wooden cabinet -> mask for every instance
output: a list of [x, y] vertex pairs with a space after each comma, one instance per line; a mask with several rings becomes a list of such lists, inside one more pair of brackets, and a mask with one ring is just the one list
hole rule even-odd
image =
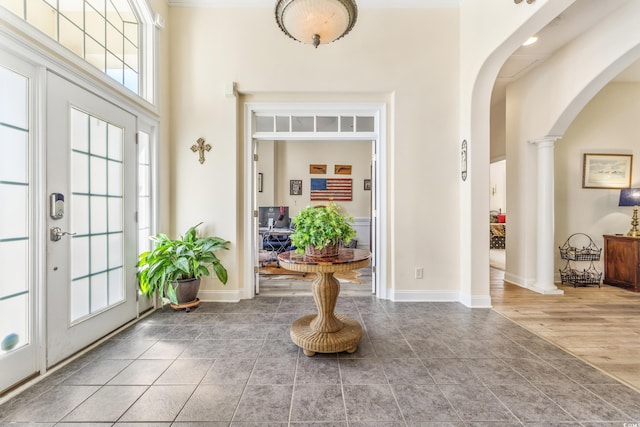
[[624, 236], [604, 235], [604, 278], [603, 282], [606, 284], [625, 288], [636, 292], [640, 292], [640, 238], [636, 238]]

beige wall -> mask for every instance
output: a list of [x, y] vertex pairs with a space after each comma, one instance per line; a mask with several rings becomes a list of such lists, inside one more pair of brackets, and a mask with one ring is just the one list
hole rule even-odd
[[[640, 113], [640, 83], [610, 83], [588, 103], [572, 123], [556, 147], [555, 189], [556, 223], [556, 247], [562, 245], [572, 233], [584, 233], [589, 235], [599, 247], [603, 247], [603, 234], [626, 233], [630, 228], [632, 208], [618, 206], [620, 190], [604, 189], [582, 189], [582, 166], [584, 153], [604, 153], [633, 154], [634, 165], [632, 179], [632, 187], [640, 187], [640, 145], [637, 138], [640, 133], [640, 123], [637, 118]], [[556, 268], [563, 268], [565, 263], [556, 252]], [[599, 271], [603, 271], [603, 257], [595, 266]], [[588, 264], [581, 263], [582, 268], [587, 268]]]
[[[490, 129], [489, 102], [495, 76], [504, 61], [521, 43], [569, 6], [574, 0], [538, 1], [532, 5], [507, 3], [501, 0], [468, 0], [459, 9], [362, 9], [355, 31], [334, 44], [314, 49], [286, 38], [274, 24], [271, 9], [170, 8], [171, 107], [170, 111], [171, 229], [179, 231], [198, 221], [205, 221], [207, 229], [232, 240], [234, 246], [225, 259], [230, 271], [229, 289], [242, 289], [243, 253], [244, 182], [248, 178], [244, 165], [241, 113], [244, 101], [353, 102], [365, 99], [387, 103], [387, 155], [382, 161], [388, 173], [387, 181], [380, 183], [387, 198], [383, 213], [389, 224], [384, 233], [388, 258], [381, 284], [391, 290], [391, 298], [456, 299], [470, 305], [488, 305], [487, 189], [489, 185]], [[534, 103], [515, 92], [506, 101], [507, 179], [516, 196], [506, 199], [510, 216], [509, 248], [514, 243], [517, 258], [507, 256], [507, 268], [525, 283], [534, 279], [536, 259], [531, 254], [537, 239], [534, 225], [535, 161], [527, 140], [545, 135], [545, 129], [532, 129], [534, 120], [521, 121], [519, 116], [525, 109], [540, 113], [548, 121], [555, 119], [548, 114], [550, 99], [535, 87], [535, 76], [559, 66], [546, 80], [562, 85], [563, 62], [552, 60], [520, 85], [520, 94], [538, 93]], [[214, 146], [204, 165], [199, 165], [188, 147], [201, 136]], [[469, 179], [460, 181], [460, 140], [469, 139]], [[587, 71], [583, 61], [573, 61], [587, 79], [599, 73], [617, 52]], [[604, 24], [583, 39], [588, 43], [598, 40], [597, 31], [623, 33]], [[228, 97], [224, 89], [236, 81], [240, 98]], [[585, 92], [575, 97], [573, 107], [593, 95]], [[425, 268], [425, 279], [413, 278], [415, 267]], [[557, 111], [572, 101], [568, 97], [555, 105]], [[223, 289], [209, 280], [204, 289]], [[557, 125], [572, 115], [565, 111]], [[564, 48], [559, 59], [572, 55]]]
[[171, 95], [170, 90], [170, 50], [171, 24], [169, 18], [169, 9], [165, 0], [149, 0], [152, 10], [165, 20], [165, 28], [156, 30], [159, 38], [158, 53], [159, 67], [158, 74], [159, 78], [157, 100], [158, 111], [161, 118], [159, 125], [158, 136], [159, 144], [157, 148], [159, 161], [157, 178], [158, 194], [158, 230], [176, 236], [180, 232], [172, 229], [171, 214], [171, 202], [170, 195], [172, 191], [172, 179], [170, 159], [170, 120], [166, 119], [170, 116]]
[[[381, 184], [389, 199], [385, 209], [389, 226], [387, 230], [388, 276], [380, 279], [382, 284], [397, 291], [458, 295], [457, 217], [442, 212], [457, 213], [459, 164], [458, 130], [458, 9], [361, 9], [355, 31], [336, 43], [316, 49], [290, 40], [275, 26], [272, 9], [171, 8], [171, 159], [174, 187], [172, 193], [172, 229], [181, 230], [198, 221], [204, 221], [209, 230], [232, 240], [233, 245], [225, 260], [230, 268], [230, 280], [226, 288], [207, 280], [204, 289], [237, 289], [244, 287], [240, 275], [243, 267], [242, 250], [243, 185], [246, 174], [242, 167], [244, 156], [236, 122], [240, 109], [224, 92], [225, 85], [235, 81], [243, 99], [289, 100], [292, 96], [306, 102], [373, 99], [388, 103], [387, 158], [383, 159], [388, 172], [388, 181]], [[203, 137], [214, 146], [203, 166], [188, 148], [198, 137]], [[414, 279], [415, 266], [424, 267], [425, 279]]]
[[[310, 200], [310, 178], [347, 178], [352, 179], [352, 201], [341, 201], [337, 203], [346, 210], [352, 217], [369, 218], [371, 209], [370, 204], [372, 192], [363, 190], [364, 179], [370, 177], [371, 142], [359, 141], [278, 141], [274, 144], [270, 141], [259, 141], [259, 159], [257, 167], [258, 172], [262, 172], [264, 183], [262, 194], [258, 193], [258, 205], [288, 206], [291, 218], [297, 214], [299, 210], [309, 205], [323, 204], [328, 202]], [[292, 179], [302, 180], [302, 196], [290, 195], [290, 183]], [[327, 175], [309, 174], [309, 164], [323, 164], [327, 166]], [[338, 175], [333, 172], [335, 164], [352, 165], [352, 175]], [[260, 148], [262, 144], [266, 145], [265, 149]]]
[[506, 158], [506, 130], [505, 126], [506, 114], [506, 103], [504, 99], [491, 105], [490, 124], [490, 161], [493, 163], [502, 160]]

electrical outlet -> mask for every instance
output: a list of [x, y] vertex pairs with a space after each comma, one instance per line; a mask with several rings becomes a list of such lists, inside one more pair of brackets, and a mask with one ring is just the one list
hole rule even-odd
[[422, 279], [424, 271], [422, 267], [416, 267], [415, 270], [415, 278], [418, 279]]

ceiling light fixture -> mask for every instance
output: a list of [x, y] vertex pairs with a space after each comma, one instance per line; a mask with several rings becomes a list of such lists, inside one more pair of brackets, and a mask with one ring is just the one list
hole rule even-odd
[[282, 31], [290, 37], [303, 43], [312, 44], [317, 48], [319, 44], [328, 44], [346, 35], [354, 26], [357, 19], [357, 6], [354, 0], [277, 0], [275, 10], [276, 20]]
[[537, 42], [538, 38], [537, 36], [531, 36], [530, 38], [526, 40], [523, 44], [523, 46], [528, 46], [533, 44]]
[[[520, 4], [523, 0], [514, 0], [515, 5], [516, 4]], [[535, 0], [527, 0], [525, 1], [529, 4], [532, 4]]]

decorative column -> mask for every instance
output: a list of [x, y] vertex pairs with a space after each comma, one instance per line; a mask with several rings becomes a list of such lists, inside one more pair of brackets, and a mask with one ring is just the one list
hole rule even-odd
[[554, 277], [554, 216], [555, 212], [554, 203], [554, 146], [560, 136], [549, 136], [532, 142], [537, 148], [537, 248], [536, 281], [531, 290], [544, 294], [563, 294], [564, 292], [556, 287]]

